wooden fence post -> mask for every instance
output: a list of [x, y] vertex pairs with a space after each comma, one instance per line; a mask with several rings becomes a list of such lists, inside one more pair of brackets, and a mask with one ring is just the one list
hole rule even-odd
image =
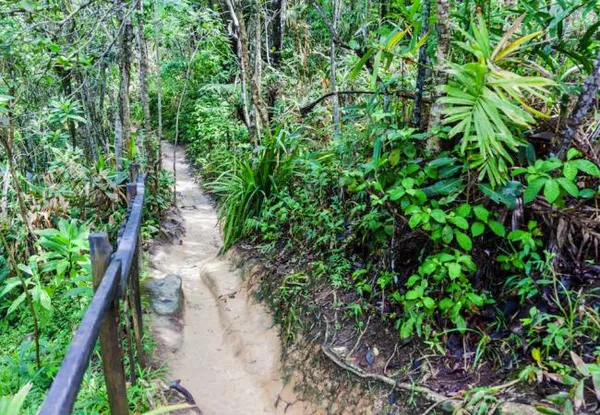
[[[145, 359], [142, 340], [143, 334], [143, 322], [140, 289], [140, 281], [141, 259], [140, 251], [141, 247], [141, 237], [138, 233], [130, 274], [128, 279], [129, 291], [129, 301], [133, 317], [134, 329], [138, 354], [138, 359], [141, 366], [145, 368]], [[129, 183], [127, 186], [127, 198], [130, 209], [137, 193], [137, 183]]]
[[[99, 334], [102, 360], [107, 391], [110, 407], [111, 415], [125, 415], [129, 414], [126, 390], [126, 384], [119, 332], [120, 319], [118, 298], [116, 296], [110, 306], [102, 323]], [[106, 233], [91, 234], [89, 238], [94, 290], [98, 288], [110, 261], [112, 247]]]

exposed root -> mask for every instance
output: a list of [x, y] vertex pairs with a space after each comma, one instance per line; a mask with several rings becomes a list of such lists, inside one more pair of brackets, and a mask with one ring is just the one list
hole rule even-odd
[[[427, 412], [439, 406], [445, 411], [451, 412], [462, 407], [466, 402], [460, 399], [447, 397], [427, 388], [410, 383], [398, 382], [393, 379], [383, 375], [366, 372], [360, 368], [344, 361], [341, 357], [326, 347], [322, 347], [323, 352], [333, 363], [363, 379], [375, 380], [386, 384], [398, 389], [413, 393], [415, 392], [419, 394], [429, 401], [434, 402], [435, 405], [429, 408]], [[511, 402], [506, 402], [498, 407], [503, 415], [534, 415], [539, 414], [533, 406]], [[493, 392], [497, 393], [505, 389], [507, 389], [519, 383], [519, 380], [514, 380], [504, 384], [490, 388]]]

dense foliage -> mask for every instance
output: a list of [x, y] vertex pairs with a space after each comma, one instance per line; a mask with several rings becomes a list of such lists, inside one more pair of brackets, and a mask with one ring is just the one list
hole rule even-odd
[[[24, 406], [34, 412], [56, 372], [71, 333], [91, 298], [87, 232], [106, 229], [113, 239], [125, 215], [122, 187], [132, 162], [145, 164], [152, 192], [144, 235], [150, 237], [158, 231], [160, 213], [169, 207], [172, 178], [160, 169], [160, 138], [184, 143], [208, 190], [217, 196], [225, 250], [244, 240], [284, 271], [264, 285], [288, 343], [314, 322], [333, 330], [348, 329], [419, 347], [429, 358], [431, 372], [488, 373], [491, 383], [514, 377], [539, 388], [541, 396], [552, 392], [540, 410], [552, 414], [592, 411], [600, 391], [600, 300], [598, 296], [600, 228], [598, 205], [599, 177], [600, 6], [596, 0], [520, 1], [380, 0], [226, 0], [206, 2], [104, 2], [27, 0], [0, 4], [0, 173], [0, 346], [0, 395], [16, 395], [0, 400], [0, 407], [30, 390]], [[106, 404], [95, 358], [80, 395], [81, 411], [103, 412]], [[496, 397], [479, 395], [468, 411], [482, 414], [494, 406]], [[146, 406], [141, 398], [132, 400], [137, 409]], [[143, 394], [141, 386], [130, 389], [132, 394]]]
[[[59, 367], [71, 340], [93, 295], [88, 235], [92, 232], [108, 232], [111, 241], [116, 241], [121, 224], [127, 219], [125, 185], [130, 179], [130, 167], [138, 162], [148, 174], [147, 222], [143, 229], [144, 238], [152, 238], [158, 230], [159, 214], [170, 206], [172, 177], [165, 172], [156, 170], [155, 161], [158, 155], [157, 135], [151, 130], [148, 112], [144, 111], [148, 98], [149, 72], [142, 73], [142, 63], [148, 61], [141, 50], [146, 48], [145, 19], [150, 20], [154, 10], [137, 7], [138, 3], [121, 2], [41, 1], [2, 1], [0, 8], [0, 345], [0, 414], [36, 413]], [[95, 351], [75, 408], [79, 413], [106, 413], [108, 406], [99, 353]], [[147, 393], [155, 389], [151, 382], [157, 369], [142, 369], [126, 362], [128, 373], [137, 374], [139, 382], [128, 390], [132, 409], [138, 412], [148, 407]], [[133, 22], [139, 31], [136, 88], [129, 86], [132, 62], [124, 58], [132, 54]]]
[[[546, 413], [570, 413], [594, 402], [593, 388], [600, 388], [599, 361], [600, 307], [597, 282], [598, 238], [597, 204], [600, 173], [597, 155], [600, 51], [598, 3], [589, 1], [456, 3], [442, 0], [362, 2], [328, 1], [223, 2], [216, 9], [228, 24], [229, 39], [214, 34], [211, 42], [201, 41], [203, 53], [220, 57], [229, 42], [231, 48], [220, 73], [195, 90], [193, 115], [186, 129], [189, 155], [197, 162], [206, 187], [218, 196], [226, 249], [241, 239], [252, 241], [269, 259], [290, 269], [271, 291], [270, 300], [290, 340], [314, 314], [316, 293], [335, 291], [333, 308], [363, 329], [372, 316], [395, 328], [400, 339], [418, 339], [451, 366], [458, 360], [469, 371], [484, 367], [499, 369], [503, 377], [520, 375], [524, 382], [550, 382], [558, 391]], [[200, 73], [209, 74], [212, 67], [203, 67]], [[235, 58], [238, 73], [229, 66]], [[277, 26], [283, 18], [284, 35]]]

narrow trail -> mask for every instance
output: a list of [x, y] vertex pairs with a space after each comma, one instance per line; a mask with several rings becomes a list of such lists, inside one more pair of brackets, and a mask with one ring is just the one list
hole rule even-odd
[[[177, 169], [178, 206], [182, 214], [186, 231], [180, 244], [166, 244], [156, 247], [151, 254], [151, 277], [161, 278], [168, 274], [177, 274], [183, 278], [184, 306], [179, 323], [175, 324], [166, 317], [154, 316], [151, 326], [169, 370], [169, 379], [181, 379], [181, 384], [191, 392], [203, 414], [305, 414], [310, 412], [305, 404], [296, 400], [291, 386], [286, 386], [281, 377], [281, 343], [271, 317], [263, 305], [256, 303], [244, 288], [239, 271], [226, 259], [217, 255], [222, 242], [217, 225], [216, 213], [209, 199], [195, 182], [186, 161], [184, 148], [178, 148], [176, 163]], [[173, 146], [163, 143], [164, 168], [172, 169]]]

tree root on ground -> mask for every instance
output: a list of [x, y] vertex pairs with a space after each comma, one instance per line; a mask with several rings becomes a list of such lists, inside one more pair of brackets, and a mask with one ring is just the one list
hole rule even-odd
[[[334, 363], [338, 366], [354, 374], [360, 378], [365, 379], [378, 381], [399, 389], [409, 392], [415, 392], [423, 396], [425, 399], [434, 403], [436, 407], [440, 407], [443, 411], [450, 412], [462, 407], [466, 403], [464, 400], [456, 398], [450, 398], [429, 389], [425, 387], [410, 383], [398, 382], [393, 379], [383, 375], [365, 372], [364, 370], [347, 362], [341, 357], [331, 350], [324, 346], [321, 346], [323, 353]], [[539, 414], [533, 406], [512, 402], [503, 402], [498, 408], [501, 414], [510, 415], [537, 415]], [[517, 384], [520, 380], [515, 380], [498, 386], [490, 387], [496, 394], [501, 391]]]

